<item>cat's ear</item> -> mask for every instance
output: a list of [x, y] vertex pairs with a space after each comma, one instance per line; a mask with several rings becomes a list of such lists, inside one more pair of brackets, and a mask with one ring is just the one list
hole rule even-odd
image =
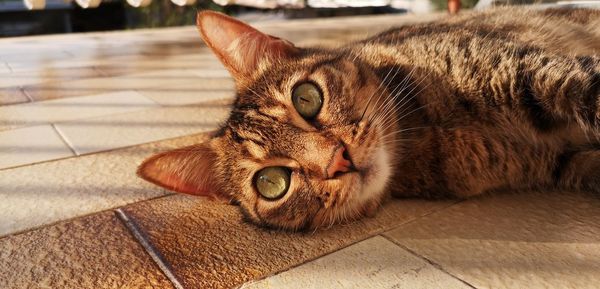
[[231, 198], [222, 193], [221, 187], [218, 178], [219, 175], [215, 168], [217, 160], [217, 155], [211, 147], [209, 141], [202, 144], [190, 146], [157, 154], [145, 160], [138, 168], [137, 175], [150, 182], [174, 191], [195, 195], [206, 196], [230, 202]]
[[197, 19], [197, 26], [204, 41], [213, 51], [236, 79], [247, 77], [256, 71], [262, 61], [269, 60], [276, 60], [290, 57], [298, 53], [300, 50], [288, 41], [265, 34], [246, 24], [226, 15], [217, 12], [207, 11], [198, 12]]

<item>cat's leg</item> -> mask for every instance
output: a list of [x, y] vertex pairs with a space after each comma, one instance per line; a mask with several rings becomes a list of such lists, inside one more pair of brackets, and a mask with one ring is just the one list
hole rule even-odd
[[498, 128], [459, 128], [450, 130], [432, 129], [420, 140], [411, 145], [411, 150], [402, 156], [395, 173], [391, 188], [392, 194], [397, 197], [426, 197], [433, 198], [456, 197], [464, 198], [474, 196], [494, 189], [525, 188], [535, 186], [548, 186], [554, 184], [553, 175], [556, 160], [561, 149], [549, 143], [540, 143], [532, 144], [531, 140], [517, 138], [513, 135], [498, 133]]
[[567, 189], [572, 189], [600, 193], [600, 150], [590, 150], [588, 151], [566, 152], [560, 155], [555, 174], [559, 187]]

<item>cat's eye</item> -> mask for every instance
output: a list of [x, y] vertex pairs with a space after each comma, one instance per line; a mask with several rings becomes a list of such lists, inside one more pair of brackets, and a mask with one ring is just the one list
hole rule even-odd
[[307, 82], [300, 85], [295, 88], [292, 93], [292, 101], [295, 108], [300, 115], [306, 119], [311, 119], [315, 117], [319, 112], [322, 106], [323, 101], [322, 94], [320, 90], [315, 84]]
[[285, 167], [275, 166], [273, 167], [267, 167], [259, 171], [256, 176], [254, 182], [255, 182], [255, 186], [258, 191], [260, 195], [267, 199], [272, 200], [277, 199], [283, 196], [288, 190], [290, 182], [291, 171]]

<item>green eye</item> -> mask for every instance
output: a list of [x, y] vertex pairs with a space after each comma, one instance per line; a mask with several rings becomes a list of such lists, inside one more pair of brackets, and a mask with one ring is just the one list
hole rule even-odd
[[303, 83], [295, 88], [292, 93], [292, 101], [294, 106], [300, 115], [306, 119], [311, 119], [315, 117], [319, 112], [322, 106], [323, 99], [320, 91], [317, 86], [311, 83]]
[[268, 167], [259, 171], [255, 179], [255, 185], [258, 191], [264, 198], [273, 200], [282, 197], [287, 191], [289, 187], [291, 171], [287, 168], [283, 167]]

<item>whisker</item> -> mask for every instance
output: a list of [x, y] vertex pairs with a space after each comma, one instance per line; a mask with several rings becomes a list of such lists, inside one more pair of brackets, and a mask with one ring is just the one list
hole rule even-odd
[[[383, 111], [387, 110], [390, 106], [394, 104], [398, 96], [407, 88], [409, 83], [409, 79], [411, 78], [413, 72], [415, 71], [416, 67], [413, 67], [409, 73], [404, 78], [394, 89], [391, 93], [389, 94], [393, 96], [388, 99], [386, 104], [381, 108]], [[399, 92], [396, 93], [396, 91], [401, 85], [402, 87]], [[372, 121], [374, 121], [374, 119], [378, 119], [378, 117], [372, 117]], [[377, 108], [378, 112], [380, 108]]]
[[420, 127], [414, 127], [402, 129], [400, 129], [396, 131], [391, 132], [381, 136], [384, 138], [388, 136], [397, 134], [398, 133], [415, 130], [419, 129], [430, 128], [432, 127], [430, 126], [424, 126]]
[[[395, 119], [397, 118], [389, 118], [385, 120], [384, 120], [380, 126], [381, 128], [382, 126], [382, 130], [385, 131], [394, 125], [398, 123], [401, 118]], [[395, 115], [399, 116], [398, 117], [403, 114], [406, 109], [405, 109]]]
[[[409, 102], [410, 98], [414, 98], [417, 95], [429, 86], [431, 83], [425, 86], [420, 90], [417, 93], [413, 94], [412, 93], [415, 89], [421, 85], [425, 79], [426, 79], [431, 75], [432, 71], [430, 70], [425, 76], [421, 78], [421, 79], [418, 83], [414, 85], [412, 89], [408, 92], [406, 94], [398, 103], [402, 103], [403, 104], [399, 107], [395, 109], [398, 110], [400, 110], [405, 105]], [[405, 99], [410, 96], [411, 97], [405, 101], [403, 100]]]
[[[399, 121], [403, 118], [401, 117], [400, 117], [409, 107], [407, 107], [397, 113], [399, 119], [395, 120], [392, 117], [391, 121], [389, 120], [386, 121], [390, 123], [386, 126], [388, 127], [392, 125], [394, 125], [392, 124]], [[431, 83], [422, 88], [416, 93], [411, 96], [406, 102], [413, 98], [424, 90], [429, 87]], [[404, 104], [400, 106], [395, 110], [399, 110], [402, 109], [405, 105], [406, 104]], [[435, 103], [439, 101], [436, 101], [432, 103]], [[414, 89], [410, 91], [412, 92]]]
[[369, 98], [366, 105], [364, 110], [361, 116], [360, 121], [362, 121], [366, 112], [368, 109], [371, 101], [373, 97], [383, 84], [386, 80], [387, 78], [393, 70], [394, 69], [390, 69], [384, 78], [380, 83], [378, 87], [373, 92]]
[[394, 145], [400, 143], [413, 142], [418, 140], [420, 138], [393, 138], [390, 136], [388, 136], [387, 139], [382, 141], [381, 143], [384, 145]]
[[385, 120], [389, 115], [391, 113], [395, 110], [395, 108], [398, 104], [402, 102], [402, 99], [400, 102], [396, 102], [396, 99], [401, 95], [404, 90], [410, 86], [410, 85], [406, 84], [408, 85], [403, 86], [402, 89], [391, 98], [390, 99], [389, 105], [388, 105], [380, 112], [374, 117], [370, 120], [377, 123], [381, 120]]
[[[388, 128], [400, 119], [396, 120], [393, 118], [388, 118], [389, 114], [392, 112], [396, 112], [401, 109], [412, 99], [421, 92], [428, 87], [431, 83], [427, 85], [417, 92], [418, 93], [412, 94], [412, 93], [432, 72], [431, 70], [425, 77], [421, 78], [421, 80], [399, 101], [394, 106], [389, 112], [385, 114], [384, 120], [381, 126], [385, 126], [384, 130]], [[398, 116], [402, 113], [397, 113]]]
[[[431, 83], [425, 86], [414, 95], [417, 95], [423, 91], [424, 90], [428, 88], [431, 84]], [[407, 106], [406, 108], [399, 112], [398, 115], [402, 115], [406, 110], [407, 109], [409, 108]], [[425, 104], [427, 105], [440, 102], [442, 100], [438, 100], [436, 101], [430, 102], [429, 104]], [[398, 122], [400, 119], [402, 118], [398, 119]]]
[[[372, 112], [373, 114], [377, 114], [379, 112], [379, 108], [383, 105], [382, 104], [386, 103], [387, 99], [382, 98], [382, 92], [384, 91], [377, 91], [377, 92], [379, 96], [373, 107]], [[400, 71], [401, 69], [400, 67], [396, 67], [395, 71], [393, 76], [386, 81], [382, 81], [383, 87], [387, 88], [389, 84], [390, 84]], [[369, 116], [368, 120], [371, 121], [372, 117], [373, 116]], [[380, 100], [383, 100], [383, 103], [380, 103]]]
[[[406, 88], [405, 83], [407, 84], [409, 77], [412, 72], [405, 76], [403, 80], [394, 88], [391, 93], [388, 94], [393, 97], [386, 98], [382, 104], [376, 103], [376, 106], [373, 108], [372, 113], [368, 118], [368, 122], [377, 122], [377, 120], [381, 118], [381, 115], [385, 114], [388, 110], [390, 106], [392, 106], [395, 102], [395, 100], [399, 94], [395, 92], [401, 85], [402, 87], [401, 92]], [[381, 100], [384, 98], [380, 96]]]
[[[364, 117], [366, 112], [368, 109], [373, 97], [380, 89], [385, 82], [389, 75], [393, 70], [393, 69], [394, 68], [390, 69], [384, 78], [380, 83], [378, 87], [373, 92], [369, 98], [366, 105], [364, 110], [361, 116], [360, 121], [362, 121]], [[396, 74], [393, 75], [392, 80], [394, 76], [395, 77]], [[397, 73], [399, 71], [396, 71], [396, 72]], [[396, 69], [398, 70], [400, 69]]]
[[399, 118], [399, 120], [401, 120], [413, 113], [430, 105], [435, 103], [437, 102], [434, 102], [430, 103], [423, 105], [422, 106], [411, 111]]

